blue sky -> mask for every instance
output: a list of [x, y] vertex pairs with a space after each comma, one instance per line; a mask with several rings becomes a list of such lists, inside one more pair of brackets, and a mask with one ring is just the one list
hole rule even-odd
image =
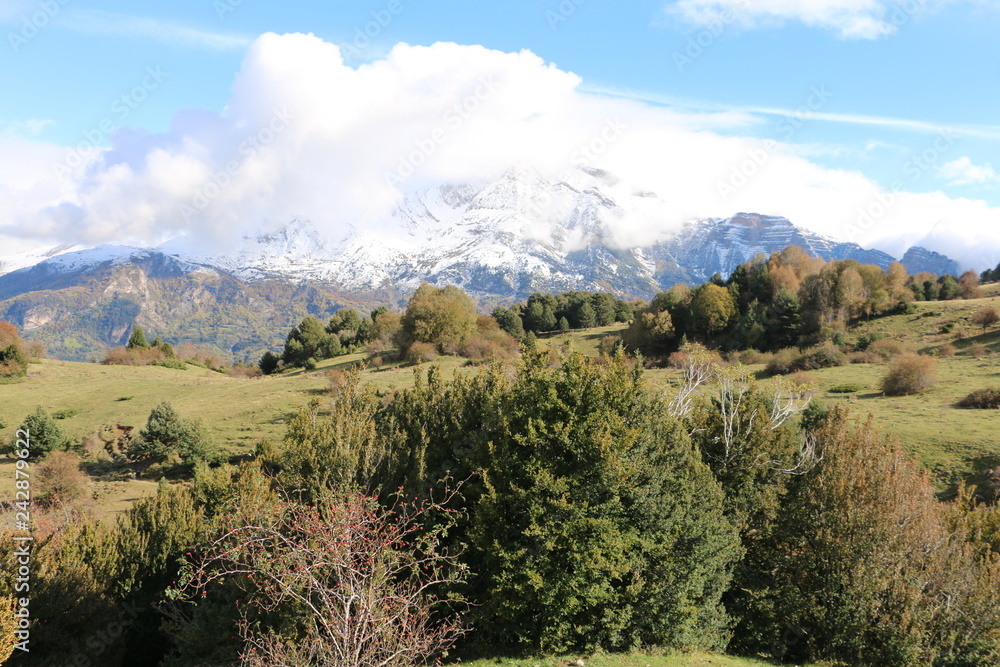
[[[995, 66], [1000, 60], [1000, 1], [914, 0], [898, 3], [879, 0], [753, 0], [701, 0], [614, 2], [607, 0], [565, 0], [560, 2], [380, 1], [321, 3], [286, 2], [278, 6], [256, 0], [183, 0], [155, 5], [77, 0], [0, 0], [0, 87], [0, 134], [23, 151], [25, 145], [71, 147], [90, 137], [106, 150], [123, 126], [154, 137], [168, 131], [178, 112], [192, 108], [223, 116], [251, 44], [263, 33], [312, 33], [324, 42], [340, 46], [346, 67], [384, 60], [398, 43], [428, 46], [443, 40], [512, 54], [526, 49], [561, 72], [577, 75], [576, 95], [642, 102], [643, 107], [681, 116], [688, 131], [749, 142], [772, 139], [781, 143], [780, 154], [808, 161], [827, 174], [860, 176], [890, 194], [897, 191], [980, 203], [978, 222], [958, 214], [949, 224], [987, 225], [1000, 201], [1000, 87]], [[24, 216], [1, 225], [9, 236], [13, 227], [26, 225]], [[821, 231], [843, 230], [850, 225], [827, 223]]]

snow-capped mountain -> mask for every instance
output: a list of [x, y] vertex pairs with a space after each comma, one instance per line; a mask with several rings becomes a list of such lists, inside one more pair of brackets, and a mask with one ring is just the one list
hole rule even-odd
[[[50, 288], [54, 278], [129, 263], [142, 263], [161, 273], [180, 274], [198, 271], [218, 271], [244, 282], [277, 280], [300, 284], [316, 283], [336, 293], [351, 294], [390, 289], [408, 293], [422, 281], [458, 285], [475, 294], [518, 298], [532, 292], [578, 289], [607, 290], [623, 296], [647, 297], [678, 282], [700, 283], [717, 272], [725, 274], [759, 253], [769, 254], [794, 244], [823, 259], [852, 259], [885, 267], [894, 259], [885, 253], [842, 242], [801, 229], [785, 218], [742, 213], [731, 218], [690, 221], [669, 235], [649, 239], [641, 246], [627, 244], [627, 230], [657, 229], [672, 216], [669, 203], [652, 193], [637, 191], [605, 171], [580, 168], [553, 182], [526, 165], [516, 165], [493, 182], [451, 184], [409, 193], [388, 219], [377, 225], [349, 230], [332, 239], [303, 219], [243, 237], [235, 248], [221, 253], [206, 253], [191, 239], [179, 238], [153, 249], [111, 246], [82, 250], [56, 248], [50, 255], [2, 260], [0, 267], [20, 268], [0, 277], [0, 299], [31, 289]], [[950, 269], [955, 264], [941, 255], [919, 248], [907, 252], [909, 271]]]

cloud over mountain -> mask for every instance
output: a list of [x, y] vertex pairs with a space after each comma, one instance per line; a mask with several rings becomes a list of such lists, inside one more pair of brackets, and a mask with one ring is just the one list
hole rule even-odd
[[689, 114], [665, 107], [581, 92], [581, 79], [526, 51], [511, 53], [446, 43], [423, 46], [398, 45], [383, 59], [355, 67], [346, 64], [338, 47], [313, 36], [265, 34], [252, 44], [233, 83], [231, 99], [222, 111], [188, 110], [177, 112], [169, 131], [158, 135], [127, 127], [114, 134], [109, 149], [80, 151], [81, 159], [69, 160], [67, 148], [0, 138], [0, 175], [10, 175], [0, 186], [0, 233], [11, 239], [91, 243], [107, 242], [156, 243], [181, 234], [196, 235], [207, 245], [222, 247], [248, 230], [279, 226], [294, 218], [309, 219], [328, 238], [341, 239], [356, 227], [391, 230], [391, 213], [408, 193], [431, 185], [493, 179], [515, 164], [524, 161], [553, 179], [574, 165], [606, 168], [637, 188], [656, 192], [669, 205], [655, 215], [615, 221], [614, 236], [624, 245], [661, 237], [691, 218], [727, 217], [740, 210], [783, 216], [817, 232], [898, 253], [911, 245], [926, 245], [978, 268], [996, 262], [1000, 241], [1000, 211], [978, 201], [952, 199], [940, 193], [910, 194], [903, 185], [890, 192], [859, 173], [825, 168], [807, 160], [796, 147], [749, 137], [758, 118], [750, 114]]

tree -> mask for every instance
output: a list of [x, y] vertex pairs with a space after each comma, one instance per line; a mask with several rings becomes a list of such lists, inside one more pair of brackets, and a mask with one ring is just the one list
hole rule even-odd
[[25, 342], [21, 337], [17, 329], [12, 323], [5, 321], [0, 321], [0, 377], [22, 377], [26, 375], [28, 366], [27, 347]]
[[558, 325], [558, 330], [563, 333], [570, 331], [570, 326], [569, 322], [565, 316], [559, 318]]
[[131, 333], [127, 343], [126, 348], [130, 350], [135, 349], [148, 349], [150, 346], [143, 330], [140, 325], [135, 325]]
[[500, 328], [518, 341], [523, 340], [525, 333], [523, 323], [521, 317], [515, 310], [506, 308], [501, 306], [494, 309], [491, 316], [496, 320]]
[[990, 305], [975, 312], [971, 318], [972, 322], [983, 327], [983, 332], [985, 335], [987, 328], [1000, 322], [1000, 311]]
[[[845, 411], [838, 408], [828, 417], [815, 435], [822, 459], [812, 473], [793, 478], [777, 524], [760, 552], [758, 601], [750, 632], [760, 643], [745, 650], [768, 651], [781, 662], [832, 662], [839, 664], [884, 666], [996, 664], [1000, 644], [997, 640], [998, 616], [995, 603], [981, 603], [983, 595], [995, 594], [991, 584], [997, 575], [997, 558], [976, 559], [975, 550], [942, 521], [942, 508], [926, 473], [904, 455], [897, 443], [880, 436], [871, 422], [852, 425]], [[797, 630], [789, 642], [788, 628]]]
[[192, 464], [213, 458], [215, 451], [215, 446], [198, 424], [182, 419], [169, 402], [162, 402], [151, 411], [144, 428], [130, 455], [137, 459], [164, 459], [172, 453], [177, 453], [185, 463]]
[[696, 291], [691, 306], [691, 311], [695, 326], [697, 331], [709, 336], [717, 334], [724, 330], [737, 313], [735, 302], [728, 289], [715, 284], [705, 284]]
[[978, 276], [974, 270], [968, 270], [960, 277], [958, 282], [959, 290], [959, 297], [963, 299], [977, 299], [983, 297], [983, 291], [980, 286], [980, 281]]
[[456, 345], [475, 336], [478, 314], [470, 298], [460, 288], [450, 285], [443, 288], [437, 288], [427, 283], [423, 283], [410, 299], [406, 312], [401, 321], [401, 335], [406, 347], [413, 342], [423, 342], [437, 345], [443, 352], [445, 347]]
[[596, 326], [606, 326], [612, 324], [616, 321], [616, 303], [614, 297], [607, 293], [599, 292], [592, 295], [591, 300], [593, 309], [595, 314]]
[[955, 276], [948, 274], [944, 274], [937, 279], [940, 286], [938, 298], [943, 301], [946, 300], [953, 300], [959, 296], [960, 289], [959, 284]]
[[550, 294], [533, 293], [526, 303], [523, 318], [523, 325], [525, 330], [540, 333], [556, 330], [558, 322], [555, 314], [556, 306], [556, 299]]
[[42, 457], [53, 451], [68, 449], [69, 441], [59, 425], [40, 405], [34, 413], [25, 418], [19, 429], [28, 433], [30, 445], [29, 450], [33, 457]]
[[593, 307], [589, 301], [583, 301], [580, 305], [575, 314], [575, 318], [578, 328], [591, 328], [597, 325], [597, 318]]
[[167, 593], [172, 599], [200, 606], [220, 598], [227, 604], [234, 590], [239, 599], [228, 607], [243, 641], [242, 664], [255, 666], [320, 664], [335, 667], [400, 667], [424, 663], [447, 649], [463, 634], [461, 617], [462, 599], [449, 598], [446, 591], [464, 578], [465, 567], [458, 562], [458, 555], [441, 548], [442, 539], [456, 521], [441, 502], [381, 505], [376, 497], [336, 492], [313, 507], [283, 497], [265, 506], [238, 507], [224, 517], [198, 555], [189, 555], [189, 568], [178, 585]]
[[277, 369], [280, 361], [280, 357], [269, 350], [264, 353], [258, 363], [258, 365], [264, 375], [268, 375], [273, 374]]
[[[643, 388], [641, 368], [619, 354], [602, 366], [572, 354], [561, 368], [550, 368], [548, 354], [528, 354], [513, 383], [505, 386], [501, 371], [486, 380], [483, 390], [501, 402], [479, 408], [485, 417], [476, 440], [487, 444], [481, 450], [485, 488], [470, 512], [470, 565], [482, 578], [480, 627], [491, 640], [535, 651], [614, 650], [651, 645], [684, 648], [721, 646], [725, 620], [718, 603], [738, 551], [734, 529], [722, 516], [720, 491], [707, 469], [695, 459], [684, 429], [669, 416], [661, 399]], [[481, 394], [471, 394], [468, 400], [482, 403]]]
[[343, 331], [349, 331], [356, 332], [361, 325], [362, 319], [358, 312], [354, 309], [339, 309], [329, 322], [326, 328], [327, 333], [338, 334]]
[[766, 308], [764, 318], [764, 325], [766, 336], [766, 347], [775, 350], [791, 346], [797, 341], [801, 324], [801, 308], [798, 297], [787, 289], [782, 287], [778, 289], [773, 299]]
[[337, 335], [328, 333], [322, 323], [316, 317], [306, 316], [288, 335], [282, 357], [283, 361], [290, 366], [302, 366], [309, 358], [323, 359], [340, 354], [340, 341]]

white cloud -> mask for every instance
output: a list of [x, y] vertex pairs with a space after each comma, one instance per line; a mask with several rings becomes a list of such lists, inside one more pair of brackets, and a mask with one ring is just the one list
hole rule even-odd
[[980, 185], [990, 183], [1000, 182], [1000, 177], [990, 164], [978, 165], [973, 164], [970, 158], [966, 156], [944, 164], [939, 170], [939, 177], [948, 180], [950, 185]]
[[[637, 101], [582, 92], [580, 78], [548, 64], [530, 52], [508, 53], [442, 42], [425, 48], [399, 44], [384, 59], [354, 68], [345, 64], [338, 48], [310, 35], [261, 36], [247, 52], [227, 106], [220, 114], [202, 110], [178, 112], [168, 133], [157, 135], [123, 129], [112, 137], [111, 148], [95, 152], [88, 166], [56, 180], [51, 167], [65, 158], [65, 149], [26, 142], [0, 148], [0, 233], [20, 238], [43, 237], [65, 243], [158, 242], [185, 232], [216, 244], [239, 237], [244, 231], [301, 217], [311, 219], [331, 240], [341, 239], [356, 226], [404, 234], [390, 214], [405, 191], [435, 184], [491, 179], [522, 160], [553, 176], [563, 172], [580, 148], [593, 142], [612, 119], [626, 128], [592, 164], [613, 172], [636, 189], [654, 191], [669, 204], [655, 219], [625, 221], [617, 236], [638, 243], [659, 237], [691, 218], [731, 216], [740, 210], [787, 216], [796, 224], [899, 254], [910, 244], [926, 243], [977, 268], [997, 261], [983, 254], [1000, 249], [1000, 210], [977, 201], [952, 199], [942, 194], [887, 193], [860, 173], [821, 168], [795, 145], [768, 145], [763, 162], [743, 186], [723, 195], [720, 187], [762, 150], [761, 141], [734, 135], [753, 121], [745, 113], [686, 113]], [[421, 163], [404, 183], [388, 177], [416, 156]], [[860, 213], [874, 208], [875, 216], [859, 222]]]
[[62, 25], [72, 30], [88, 34], [125, 36], [130, 38], [151, 39], [173, 46], [179, 46], [213, 50], [229, 50], [246, 48], [253, 40], [244, 36], [204, 30], [160, 19], [132, 16], [94, 9], [72, 9], [66, 12], [65, 20]]
[[776, 27], [790, 21], [798, 21], [808, 26], [835, 32], [843, 39], [875, 39], [892, 34], [920, 13], [953, 0], [908, 0], [901, 2], [890, 2], [886, 0], [678, 0], [668, 5], [668, 11], [695, 25], [736, 25], [743, 28]]

